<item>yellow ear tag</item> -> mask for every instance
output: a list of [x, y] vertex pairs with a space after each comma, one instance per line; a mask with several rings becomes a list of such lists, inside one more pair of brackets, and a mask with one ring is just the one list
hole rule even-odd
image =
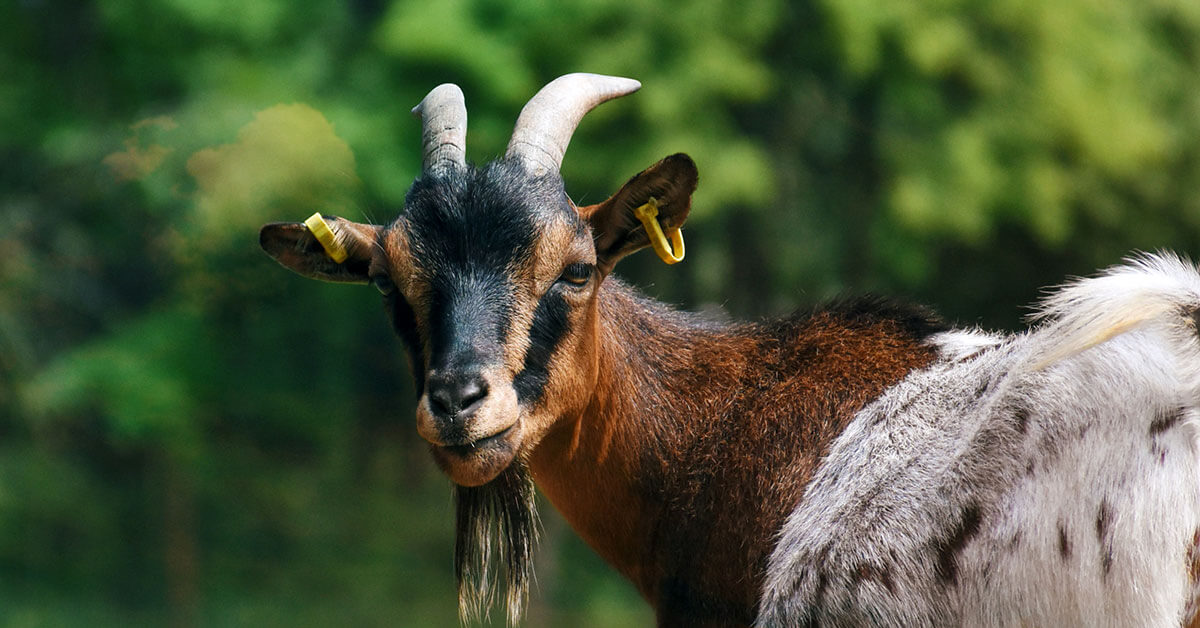
[[669, 265], [683, 260], [685, 253], [684, 240], [680, 229], [676, 228], [671, 231], [669, 243], [657, 219], [658, 211], [658, 204], [656, 198], [650, 197], [646, 203], [634, 210], [634, 214], [643, 224], [654, 250], [663, 262]]
[[344, 247], [337, 240], [334, 234], [319, 212], [315, 213], [304, 222], [305, 225], [322, 246], [329, 257], [339, 264], [345, 261], [348, 257], [348, 253]]

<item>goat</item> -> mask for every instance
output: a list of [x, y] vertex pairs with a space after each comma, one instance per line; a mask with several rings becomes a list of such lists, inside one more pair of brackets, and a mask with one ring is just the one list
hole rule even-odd
[[510, 621], [517, 621], [526, 591], [535, 532], [534, 482], [586, 542], [640, 590], [663, 626], [886, 626], [1133, 625], [1178, 626], [1193, 620], [1200, 597], [1200, 499], [1197, 452], [1200, 421], [1200, 272], [1173, 254], [1142, 255], [1091, 279], [1076, 280], [1044, 299], [1033, 330], [1006, 336], [949, 327], [925, 309], [869, 298], [845, 301], [808, 313], [753, 324], [715, 322], [650, 301], [610, 274], [618, 260], [650, 243], [633, 212], [654, 198], [667, 231], [683, 225], [698, 181], [696, 167], [687, 155], [671, 155], [637, 175], [603, 203], [579, 208], [567, 197], [559, 168], [575, 126], [592, 107], [641, 87], [630, 79], [579, 74], [560, 77], [543, 88], [521, 111], [505, 156], [480, 168], [465, 162], [466, 111], [461, 89], [439, 85], [413, 111], [423, 118], [423, 167], [395, 221], [379, 227], [338, 218], [263, 226], [259, 243], [281, 264], [309, 278], [375, 285], [409, 357], [418, 396], [415, 424], [437, 463], [456, 485], [456, 561], [461, 609], [468, 615], [490, 604], [491, 581], [505, 570]]

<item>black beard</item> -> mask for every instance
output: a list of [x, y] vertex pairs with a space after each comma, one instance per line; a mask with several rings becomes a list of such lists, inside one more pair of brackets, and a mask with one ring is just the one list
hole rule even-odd
[[[491, 482], [478, 487], [455, 486], [456, 523], [455, 572], [458, 585], [460, 615], [464, 624], [485, 617], [496, 600], [496, 581], [503, 570], [506, 586], [504, 597], [509, 624], [514, 626], [522, 614], [528, 596], [529, 584], [533, 576], [533, 548], [537, 540], [539, 525], [536, 509], [534, 484], [527, 467], [518, 459]], [[498, 566], [497, 557], [503, 561]]]

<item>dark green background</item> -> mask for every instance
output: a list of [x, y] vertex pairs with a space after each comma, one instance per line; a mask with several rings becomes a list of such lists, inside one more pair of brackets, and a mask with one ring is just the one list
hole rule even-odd
[[[875, 291], [927, 302], [961, 324], [1015, 329], [1043, 286], [1117, 262], [1134, 249], [1197, 252], [1200, 231], [1200, 4], [1192, 0], [1121, 2], [1018, 0], [913, 2], [748, 0], [743, 2], [271, 0], [0, 0], [0, 434], [0, 626], [209, 625], [455, 625], [450, 491], [413, 431], [411, 379], [372, 290], [308, 282], [281, 269], [257, 249], [257, 227], [267, 221], [300, 220], [316, 210], [377, 222], [391, 220], [419, 166], [419, 126], [408, 110], [440, 81], [461, 84], [470, 108], [468, 158], [481, 163], [502, 152], [519, 108], [543, 83], [564, 72], [589, 71], [638, 77], [644, 90], [589, 114], [574, 139], [562, 172], [580, 204], [601, 200], [632, 174], [671, 152], [689, 152], [701, 168], [685, 263], [668, 269], [646, 252], [624, 262], [618, 272], [665, 301], [752, 317], [780, 313], [845, 292]], [[650, 623], [647, 606], [543, 507], [546, 529], [528, 625], [621, 626]]]

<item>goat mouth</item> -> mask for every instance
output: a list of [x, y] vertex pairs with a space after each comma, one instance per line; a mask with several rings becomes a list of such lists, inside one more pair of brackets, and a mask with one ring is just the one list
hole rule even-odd
[[500, 442], [515, 429], [516, 423], [495, 434], [468, 443], [457, 445], [439, 445], [439, 447], [449, 453], [462, 457], [469, 457], [475, 452], [489, 447]]
[[436, 463], [455, 483], [464, 486], [479, 486], [492, 480], [511, 464], [516, 455], [519, 442], [518, 422], [493, 435], [460, 445], [431, 445], [431, 452]]

